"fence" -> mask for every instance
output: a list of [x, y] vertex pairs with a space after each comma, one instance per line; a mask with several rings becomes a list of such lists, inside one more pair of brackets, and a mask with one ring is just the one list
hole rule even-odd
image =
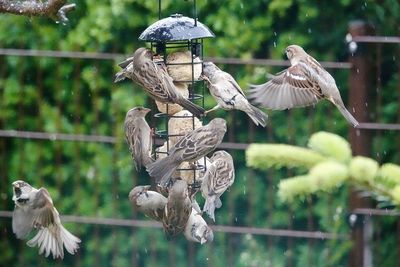
[[[128, 107], [147, 103], [136, 95], [130, 84], [111, 85], [115, 62], [124, 56], [118, 54], [48, 51], [2, 48], [0, 52], [0, 109], [0, 155], [1, 184], [0, 217], [2, 248], [14, 250], [4, 250], [5, 264], [51, 266], [52, 261], [33, 255], [23, 241], [16, 241], [11, 230], [10, 218], [12, 207], [10, 184], [15, 177], [27, 178], [38, 186], [44, 185], [49, 188], [56, 206], [66, 214], [63, 218], [70, 230], [83, 238], [82, 248], [77, 256], [65, 258], [66, 265], [111, 266], [159, 266], [159, 262], [167, 262], [171, 266], [244, 266], [331, 266], [348, 262], [350, 266], [368, 266], [373, 263], [380, 266], [389, 259], [399, 267], [400, 239], [394, 240], [397, 250], [389, 255], [377, 249], [393, 229], [399, 237], [400, 224], [398, 219], [381, 220], [383, 213], [371, 208], [371, 202], [352, 194], [349, 211], [364, 218], [363, 222], [350, 232], [346, 222], [346, 208], [334, 203], [335, 198], [347, 199], [347, 192], [343, 190], [334, 196], [324, 196], [318, 199], [310, 198], [297, 205], [284, 205], [276, 199], [276, 185], [281, 176], [293, 173], [272, 171], [261, 173], [245, 168], [244, 149], [252, 142], [285, 142], [293, 144], [304, 144], [303, 137], [321, 129], [345, 135], [348, 127], [330, 104], [321, 104], [316, 107], [271, 113], [267, 129], [256, 128], [242, 113], [219, 111], [218, 115], [228, 119], [228, 133], [221, 147], [234, 154], [237, 179], [232, 189], [224, 195], [222, 208], [217, 211], [217, 225], [213, 226], [216, 237], [213, 243], [203, 247], [180, 239], [166, 243], [159, 224], [144, 218], [131, 208], [127, 200], [127, 194], [134, 184], [148, 182], [144, 176], [133, 171], [130, 156], [123, 137], [123, 120]], [[388, 85], [383, 83], [396, 75], [393, 66], [383, 70], [383, 64], [396, 65], [400, 76], [399, 48], [396, 60], [387, 60], [392, 50], [381, 49], [387, 39], [399, 44], [396, 38], [359, 37], [359, 31], [350, 28], [354, 41], [359, 45], [364, 42], [378, 42], [378, 45], [368, 46], [364, 54], [356, 54], [350, 57], [350, 62], [321, 62], [336, 77], [349, 77], [349, 106], [355, 105], [357, 118], [362, 118], [361, 130], [350, 130], [350, 139], [357, 154], [372, 155], [380, 161], [393, 160], [399, 162], [400, 142], [395, 131], [400, 129], [400, 110], [397, 104], [397, 115], [392, 122], [383, 123], [385, 113], [394, 113], [384, 109], [386, 104], [395, 105], [395, 97], [400, 98], [400, 77], [396, 82], [397, 93], [383, 91]], [[257, 72], [261, 66], [274, 73], [289, 63], [277, 60], [250, 60], [210, 58], [214, 63], [226, 64], [226, 71], [239, 76], [248, 71]], [[350, 254], [346, 253], [350, 240], [356, 244]], [[341, 86], [342, 96], [346, 99], [347, 86]], [[377, 87], [372, 98], [366, 93], [373, 91], [373, 84]], [[365, 224], [375, 230], [367, 234]], [[50, 80], [56, 80], [54, 88], [49, 87]], [[334, 248], [340, 248], [344, 251], [340, 256]], [[329, 208], [321, 211], [320, 202]], [[374, 83], [366, 82], [373, 77]], [[371, 65], [371, 56], [375, 59]], [[304, 124], [295, 123], [302, 120]]]

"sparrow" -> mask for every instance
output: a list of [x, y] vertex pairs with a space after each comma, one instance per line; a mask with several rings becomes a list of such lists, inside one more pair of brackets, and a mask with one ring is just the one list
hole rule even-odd
[[219, 197], [233, 184], [235, 177], [234, 166], [232, 156], [225, 151], [221, 150], [215, 152], [210, 159], [211, 164], [208, 168], [203, 180], [201, 187], [202, 196], [205, 198], [205, 203], [203, 208], [203, 212], [206, 212], [215, 223], [215, 217], [214, 212], [215, 208], [219, 208], [223, 205]]
[[152, 50], [143, 47], [138, 49], [134, 52], [133, 56], [127, 59], [118, 65], [124, 69], [116, 74], [114, 82], [118, 82], [126, 78], [130, 79], [139, 85], [154, 99], [163, 103], [176, 103], [188, 110], [197, 117], [199, 117], [204, 114], [204, 109], [191, 102], [191, 101], [183, 97], [175, 86], [172, 79], [167, 72], [164, 62], [160, 61], [156, 63], [152, 60], [153, 55]]
[[250, 104], [247, 99], [244, 93], [238, 84], [232, 76], [228, 73], [223, 71], [217, 67], [214, 63], [210, 62], [205, 62], [203, 65], [203, 78], [211, 94], [218, 103], [215, 107], [205, 112], [206, 114], [219, 108], [222, 108], [226, 110], [234, 110], [232, 109], [240, 110], [246, 113], [253, 121], [257, 125], [266, 126], [267, 115], [259, 109]]
[[156, 179], [156, 182], [160, 184], [163, 188], [168, 185], [171, 176], [180, 164], [185, 161], [194, 162], [211, 152], [221, 143], [227, 129], [226, 122], [224, 119], [219, 118], [215, 118], [206, 125], [189, 132], [179, 139], [176, 144], [171, 147], [168, 152], [168, 156], [161, 158], [150, 164], [146, 168], [150, 176]]
[[162, 221], [164, 213], [164, 209], [167, 203], [167, 198], [157, 192], [149, 190], [150, 188], [150, 184], [145, 186], [137, 186], [132, 189], [129, 194], [129, 201], [133, 204], [134, 208], [145, 214], [146, 216], [158, 221]]
[[154, 160], [151, 158], [152, 144], [152, 132], [150, 128], [145, 119], [146, 114], [150, 111], [150, 109], [141, 107], [136, 107], [129, 110], [126, 115], [124, 125], [125, 134], [125, 138], [131, 152], [132, 157], [134, 160], [136, 170], [140, 171], [142, 166], [146, 166]]
[[206, 221], [202, 218], [201, 213], [197, 212], [194, 207], [192, 210], [184, 230], [184, 235], [188, 241], [197, 242], [201, 244], [204, 244], [208, 242], [212, 242], [214, 237], [212, 229], [207, 225]]
[[251, 86], [250, 98], [252, 102], [266, 108], [277, 110], [287, 109], [315, 104], [322, 99], [327, 99], [335, 105], [350, 124], [354, 127], [359, 126], [358, 122], [345, 107], [334, 79], [321, 65], [319, 62], [305, 52], [303, 48], [297, 45], [289, 45], [285, 51], [288, 59], [289, 59], [291, 66], [276, 75], [271, 75], [271, 80], [263, 84]]
[[44, 188], [36, 189], [24, 181], [18, 180], [12, 183], [13, 189], [13, 199], [15, 206], [12, 217], [12, 226], [13, 232], [18, 239], [26, 239], [29, 233], [34, 229], [38, 231], [36, 235], [26, 243], [31, 247], [39, 246], [39, 254], [45, 253], [46, 258], [52, 253], [54, 259], [64, 257], [64, 253], [63, 246], [71, 254], [75, 254], [81, 241], [79, 238], [73, 235], [62, 226], [60, 219], [59, 214], [55, 207], [48, 191]]
[[174, 237], [183, 232], [188, 220], [192, 209], [192, 205], [189, 197], [188, 186], [186, 182], [182, 180], [176, 180], [170, 189], [168, 197], [167, 204], [165, 205], [163, 219], [162, 221], [164, 230], [168, 238]]

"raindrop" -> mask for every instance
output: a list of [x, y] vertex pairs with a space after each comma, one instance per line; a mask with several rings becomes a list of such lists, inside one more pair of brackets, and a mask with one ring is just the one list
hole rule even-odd
[[147, 248], [144, 248], [146, 255], [148, 253]]
[[368, 103], [366, 102], [365, 101], [365, 106], [368, 107]]
[[236, 216], [235, 218], [235, 222], [239, 221], [238, 220]]
[[274, 35], [277, 36], [277, 32], [274, 31]]
[[273, 45], [276, 49], [277, 45], [275, 41], [274, 40]]
[[312, 32], [311, 28], [308, 28], [308, 33], [311, 34]]
[[243, 3], [241, 1], [240, 6], [240, 8], [243, 9], [244, 7]]
[[359, 69], [357, 67], [356, 71], [358, 75], [359, 73]]
[[206, 261], [209, 261], [209, 258], [207, 256]]

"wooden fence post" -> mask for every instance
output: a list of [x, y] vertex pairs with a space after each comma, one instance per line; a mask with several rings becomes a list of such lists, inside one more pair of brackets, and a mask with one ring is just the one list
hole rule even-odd
[[[372, 106], [371, 98], [373, 77], [372, 73], [371, 50], [369, 44], [361, 43], [350, 41], [349, 44], [350, 54], [349, 61], [352, 66], [350, 70], [349, 81], [349, 109], [354, 115], [359, 122], [369, 122]], [[365, 234], [365, 222], [364, 217], [359, 215], [352, 218], [356, 220], [353, 227], [351, 235], [353, 243], [353, 246], [349, 256], [349, 267], [367, 267], [372, 266], [372, 256], [371, 251], [365, 251], [366, 247], [364, 243], [369, 241]], [[371, 131], [366, 129], [358, 129], [352, 128], [350, 131], [350, 141], [354, 155], [371, 156]], [[349, 23], [349, 34], [353, 37], [370, 35], [374, 34], [371, 26], [365, 22], [361, 21], [354, 21]], [[349, 207], [350, 212], [357, 208], [367, 208], [371, 207], [371, 199], [359, 196], [356, 191], [352, 188], [350, 192]]]

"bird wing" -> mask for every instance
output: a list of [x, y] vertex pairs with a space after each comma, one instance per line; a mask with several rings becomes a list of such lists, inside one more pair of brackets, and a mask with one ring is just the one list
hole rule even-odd
[[260, 85], [251, 86], [250, 97], [253, 102], [267, 108], [278, 110], [289, 109], [295, 107], [307, 106], [318, 102], [323, 96], [322, 91], [317, 79], [315, 77], [315, 71], [304, 62], [300, 62], [292, 66], [275, 76], [273, 76], [271, 80], [264, 84]]
[[126, 122], [125, 125], [125, 134], [126, 140], [129, 146], [130, 152], [131, 150], [131, 155], [134, 160], [136, 170], [140, 170], [143, 160], [142, 155], [142, 142], [141, 138], [139, 138], [141, 135], [141, 129], [132, 123]]
[[170, 102], [177, 97], [176, 95], [177, 91], [173, 82], [172, 78], [169, 76], [163, 63], [155, 63], [151, 60], [147, 60], [149, 61], [144, 62], [142, 66], [137, 67], [134, 72], [135, 80], [136, 81], [143, 86], [146, 91], [155, 99], [162, 102]]
[[174, 150], [173, 154], [179, 154], [180, 159], [183, 161], [195, 160], [203, 156], [212, 150], [217, 144], [218, 138], [215, 137], [215, 132], [205, 127], [201, 127], [187, 134], [180, 139], [179, 140], [172, 149]]
[[236, 91], [242, 95], [246, 98], [246, 97], [243, 91], [239, 85], [236, 81], [229, 73], [223, 72], [224, 78], [229, 82], [231, 86], [233, 86], [234, 89], [236, 89]]
[[32, 203], [33, 215], [34, 213], [33, 220], [33, 226], [36, 228], [44, 227], [48, 227], [49, 225], [57, 223], [56, 218], [54, 217], [58, 216], [58, 214], [55, 210], [49, 193], [48, 192], [45, 188], [40, 188], [35, 197], [35, 198]]
[[216, 171], [215, 178], [210, 185], [212, 189], [213, 193], [219, 196], [221, 195], [233, 184], [234, 180], [234, 171], [233, 164], [228, 157], [224, 157], [213, 162], [213, 165], [215, 165]]

